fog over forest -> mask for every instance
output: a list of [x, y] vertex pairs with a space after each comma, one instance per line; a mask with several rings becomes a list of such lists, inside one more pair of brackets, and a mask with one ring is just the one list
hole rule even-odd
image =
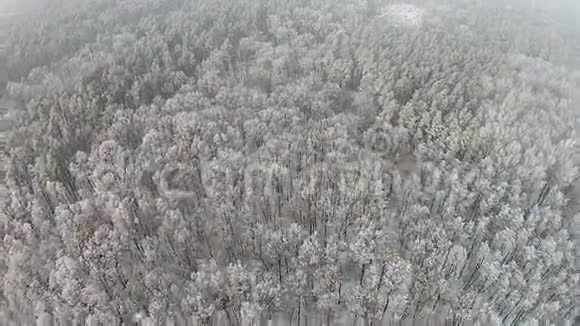
[[294, 325], [299, 326], [458, 325], [580, 325], [580, 0], [0, 0], [0, 325], [176, 325]]

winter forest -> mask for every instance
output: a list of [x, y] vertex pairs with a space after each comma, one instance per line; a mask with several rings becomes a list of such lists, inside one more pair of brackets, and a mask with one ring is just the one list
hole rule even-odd
[[40, 0], [0, 14], [0, 135], [2, 200], [0, 218], [0, 325], [72, 325], [294, 325], [299, 326], [460, 325], [572, 325], [580, 320], [580, 177], [579, 168], [580, 108], [580, 3], [570, 0]]

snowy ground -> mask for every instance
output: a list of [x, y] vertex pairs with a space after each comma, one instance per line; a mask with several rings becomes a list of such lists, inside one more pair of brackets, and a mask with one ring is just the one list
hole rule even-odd
[[419, 26], [423, 21], [425, 10], [419, 7], [409, 4], [401, 3], [390, 5], [383, 10], [381, 16], [387, 19], [391, 22], [397, 25], [410, 26]]

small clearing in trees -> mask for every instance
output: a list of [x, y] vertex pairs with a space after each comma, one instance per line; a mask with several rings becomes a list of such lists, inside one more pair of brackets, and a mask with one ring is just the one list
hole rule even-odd
[[396, 25], [403, 26], [418, 26], [422, 23], [425, 12], [425, 10], [414, 5], [402, 3], [390, 5], [385, 8], [381, 16], [387, 18], [391, 22]]

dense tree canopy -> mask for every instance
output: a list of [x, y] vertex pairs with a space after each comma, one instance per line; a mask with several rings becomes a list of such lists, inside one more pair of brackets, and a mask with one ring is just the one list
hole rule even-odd
[[573, 159], [575, 148], [574, 92], [580, 85], [569, 64], [580, 49], [569, 35], [578, 35], [563, 19], [557, 26], [549, 20], [555, 14], [550, 8], [525, 8], [515, 0], [509, 7], [494, 0], [478, 6], [469, 1], [409, 1], [406, 6], [421, 9], [412, 24], [398, 24], [385, 12], [393, 2], [377, 0], [81, 0], [67, 7], [58, 2], [13, 24], [6, 43], [7, 92], [23, 106], [10, 137], [5, 180], [11, 196], [4, 206], [0, 268], [4, 317], [27, 323], [55, 318], [62, 321], [126, 324], [136, 321], [158, 324], [192, 318], [210, 325], [220, 315], [231, 324], [279, 316], [296, 321], [316, 317], [330, 325], [349, 318], [376, 324], [385, 319], [444, 318], [457, 325], [476, 319], [508, 324], [534, 319], [572, 319], [576, 311], [578, 278], [574, 265], [576, 250], [570, 234], [577, 209], [573, 188], [579, 174]]

